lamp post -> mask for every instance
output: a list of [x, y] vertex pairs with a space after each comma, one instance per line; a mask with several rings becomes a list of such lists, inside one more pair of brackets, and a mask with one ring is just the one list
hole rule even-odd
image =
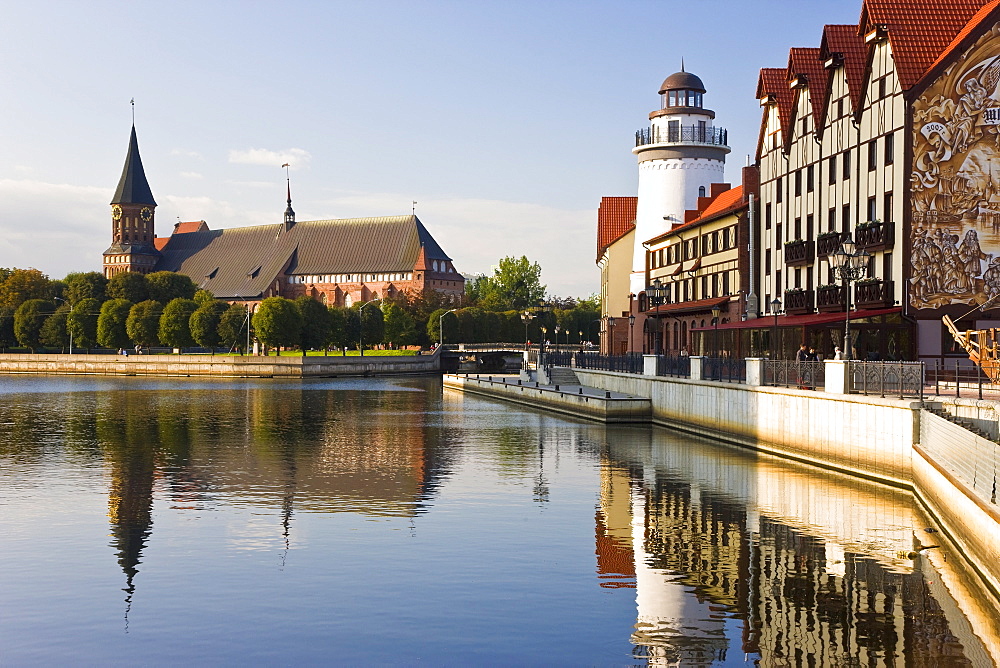
[[364, 356], [363, 349], [363, 312], [365, 307], [377, 301], [381, 301], [381, 298], [377, 298], [364, 303], [359, 309], [359, 355]]
[[528, 348], [528, 328], [529, 322], [533, 319], [533, 315], [529, 311], [525, 311], [521, 314], [521, 318], [524, 324], [525, 328], [525, 350], [529, 349]]
[[713, 354], [715, 357], [719, 357], [718, 339], [718, 326], [721, 313], [719, 306], [714, 306], [711, 311], [713, 318], [714, 329], [713, 340], [713, 347], [714, 351]]
[[614, 332], [615, 318], [611, 316], [607, 316], [608, 340], [608, 350], [607, 354], [613, 354], [614, 345]]
[[771, 355], [773, 359], [778, 359], [777, 351], [778, 331], [778, 317], [782, 304], [781, 300], [776, 297], [770, 303], [771, 310], [774, 318], [774, 322], [771, 349]]
[[845, 304], [845, 328], [843, 354], [845, 359], [852, 359], [852, 349], [850, 343], [850, 312], [851, 302], [850, 283], [864, 277], [867, 272], [867, 266], [870, 254], [863, 249], [858, 249], [856, 244], [849, 235], [841, 244], [840, 248], [833, 254], [832, 259], [835, 274], [843, 281]]
[[556, 345], [555, 345], [557, 353], [559, 350], [559, 337], [561, 329], [561, 326], [557, 325], [554, 328], [554, 333]]
[[439, 336], [441, 345], [444, 345], [443, 328], [443, 316], [454, 312], [458, 309], [452, 309], [442, 313], [439, 317]]
[[628, 352], [631, 353], [633, 345], [633, 333], [635, 320], [636, 318], [634, 314], [630, 314], [628, 317], [629, 323], [629, 331]]

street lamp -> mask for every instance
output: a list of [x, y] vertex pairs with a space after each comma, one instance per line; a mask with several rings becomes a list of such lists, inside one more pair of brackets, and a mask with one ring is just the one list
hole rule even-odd
[[630, 314], [628, 317], [629, 323], [629, 331], [628, 352], [631, 353], [633, 345], [633, 332], [635, 320], [636, 318], [634, 314]]
[[713, 341], [714, 356], [719, 358], [718, 337], [718, 327], [721, 314], [721, 310], [718, 305], [710, 309], [713, 317], [714, 330]]
[[381, 298], [376, 298], [364, 303], [359, 309], [359, 355], [363, 357], [363, 312], [365, 307], [372, 303], [377, 301], [381, 301]]
[[770, 302], [771, 309], [774, 319], [773, 333], [771, 346], [771, 352], [773, 359], [778, 359], [777, 352], [778, 315], [780, 311], [782, 304], [781, 300], [775, 296], [775, 299]]
[[554, 328], [554, 332], [556, 344], [556, 350], [558, 353], [559, 349], [559, 336], [561, 329], [562, 328], [558, 325], [557, 324]]
[[440, 344], [442, 345], [444, 344], [443, 329], [443, 316], [454, 312], [458, 309], [452, 309], [442, 313], [439, 317], [439, 330]]
[[833, 254], [832, 259], [835, 275], [843, 280], [845, 300], [845, 329], [843, 353], [844, 359], [851, 359], [852, 349], [850, 343], [850, 310], [851, 302], [850, 283], [866, 276], [870, 254], [863, 249], [858, 250], [857, 246], [849, 235], [841, 244], [840, 248]]
[[529, 323], [534, 317], [529, 311], [525, 311], [521, 314], [521, 318], [524, 324], [525, 328], [525, 351], [528, 347], [528, 327]]
[[609, 355], [613, 354], [614, 344], [614, 332], [615, 318], [609, 315], [607, 318], [608, 343], [607, 354]]

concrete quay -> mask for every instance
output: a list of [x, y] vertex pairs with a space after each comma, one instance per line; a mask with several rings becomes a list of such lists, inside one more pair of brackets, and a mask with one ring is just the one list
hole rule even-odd
[[252, 378], [285, 378], [359, 376], [437, 373], [440, 367], [440, 355], [400, 356], [322, 356], [296, 357], [248, 355], [241, 356], [190, 354], [156, 355], [60, 354], [0, 354], [0, 373], [70, 374], [174, 376], [188, 377], [199, 376]]
[[552, 411], [607, 423], [649, 423], [651, 415], [651, 404], [649, 399], [628, 394], [579, 385], [557, 385], [525, 380], [516, 375], [456, 374], [445, 374], [442, 381], [445, 387], [534, 407], [542, 407]]

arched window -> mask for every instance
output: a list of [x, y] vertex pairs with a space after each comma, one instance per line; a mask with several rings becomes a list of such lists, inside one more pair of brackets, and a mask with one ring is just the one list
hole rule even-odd
[[699, 189], [698, 193], [699, 197], [705, 197], [706, 195], [706, 190], [704, 186], [700, 186]]
[[344, 305], [346, 308], [350, 308], [354, 302], [353, 298], [350, 294], [346, 294], [344, 298]]

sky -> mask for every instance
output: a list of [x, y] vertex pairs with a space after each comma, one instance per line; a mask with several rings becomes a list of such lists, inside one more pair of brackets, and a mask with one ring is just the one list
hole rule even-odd
[[110, 201], [124, 165], [133, 112], [144, 168], [156, 201], [156, 233], [167, 237], [176, 221], [205, 220], [212, 229], [281, 222], [285, 207], [287, 162], [297, 220], [416, 214], [464, 274], [491, 274], [501, 257], [524, 255], [542, 267], [542, 281], [552, 296], [587, 297], [600, 289], [596, 257], [596, 212], [602, 196], [635, 195], [637, 178], [633, 135], [659, 106], [659, 83], [682, 66], [701, 77], [707, 89], [704, 102], [730, 134], [726, 178], [737, 185], [741, 168], [755, 151], [761, 113], [754, 95], [760, 67], [785, 67], [791, 46], [818, 47], [824, 23], [857, 23], [862, 0], [722, 0], [585, 2], [454, 1], [198, 2], [28, 2], [0, 0], [0, 228], [0, 267], [34, 267], [56, 279], [74, 271], [98, 271], [111, 237]]

